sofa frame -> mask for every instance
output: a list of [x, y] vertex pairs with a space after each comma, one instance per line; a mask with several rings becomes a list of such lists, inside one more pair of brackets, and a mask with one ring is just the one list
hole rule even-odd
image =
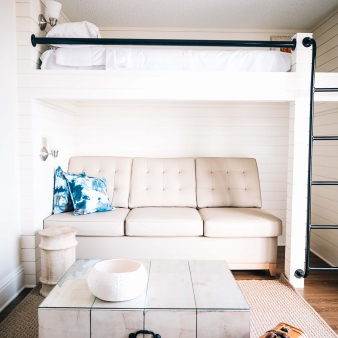
[[[50, 216], [44, 220], [44, 227], [67, 226], [77, 227], [77, 258], [96, 258], [107, 259], [118, 258], [141, 259], [226, 260], [231, 270], [269, 270], [271, 276], [276, 276], [277, 248], [277, 239], [282, 231], [282, 221], [261, 209], [261, 197], [258, 170], [255, 159], [239, 158], [196, 158], [160, 159], [108, 157], [83, 156], [70, 158], [68, 170], [74, 173], [86, 172], [88, 176], [101, 176], [107, 179], [108, 194], [113, 204], [123, 215], [119, 222], [110, 226], [110, 217], [118, 215], [117, 211], [79, 216], [73, 216], [69, 213], [58, 214]], [[201, 218], [190, 221], [186, 230], [184, 221], [169, 221], [165, 219], [136, 222], [132, 215], [139, 211], [152, 213], [154, 209], [172, 213], [188, 210], [193, 211]], [[228, 213], [235, 210], [238, 215], [238, 229], [232, 229], [237, 227], [237, 218], [228, 226], [226, 221], [215, 226], [203, 215], [203, 210]], [[258, 212], [258, 224], [256, 216], [253, 225], [243, 221], [247, 211]], [[111, 232], [112, 226], [119, 230]], [[157, 233], [152, 235], [154, 228]], [[223, 232], [228, 231], [229, 236]]]

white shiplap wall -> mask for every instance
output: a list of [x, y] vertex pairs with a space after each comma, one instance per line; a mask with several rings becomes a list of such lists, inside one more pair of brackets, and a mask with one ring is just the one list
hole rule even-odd
[[15, 3], [11, 0], [1, 0], [0, 7], [0, 62], [2, 67], [0, 77], [0, 168], [1, 184], [0, 207], [0, 311], [18, 295], [24, 286], [23, 269], [20, 258], [20, 218], [19, 211], [20, 207], [19, 196], [19, 187], [18, 180], [19, 176], [18, 145], [18, 132], [17, 128], [18, 118], [17, 102], [16, 51]]
[[[24, 282], [26, 286], [34, 286], [39, 276], [40, 264], [40, 255], [38, 247], [39, 239], [36, 234], [42, 223], [41, 219], [42, 215], [50, 213], [51, 205], [51, 201], [45, 200], [43, 191], [46, 187], [50, 187], [50, 180], [45, 180], [45, 175], [49, 173], [49, 178], [52, 177], [50, 173], [51, 169], [51, 162], [46, 162], [45, 166], [49, 167], [48, 171], [41, 170], [38, 156], [42, 143], [41, 139], [43, 134], [51, 132], [51, 127], [55, 121], [51, 112], [46, 109], [46, 116], [41, 110], [41, 105], [38, 101], [26, 100], [19, 96], [18, 99], [18, 118], [19, 152], [20, 196], [21, 234], [21, 258], [25, 274], [25, 280]], [[31, 33], [39, 37], [44, 37], [51, 28], [48, 24], [45, 31], [41, 31], [38, 25], [38, 16], [41, 12], [48, 20], [48, 17], [44, 0], [15, 0], [16, 18], [17, 69], [19, 75], [31, 69], [39, 68], [39, 60], [41, 53], [48, 48], [44, 45], [31, 46]], [[59, 22], [67, 22], [69, 21], [65, 14], [61, 12]], [[43, 180], [39, 182], [39, 174]], [[40, 209], [40, 201], [43, 205]], [[47, 203], [50, 203], [47, 209]], [[20, 81], [18, 86], [20, 89]], [[58, 114], [54, 112], [54, 116]]]
[[[314, 186], [312, 192], [312, 223], [315, 224], [329, 225], [338, 224], [338, 186]], [[338, 141], [315, 141], [314, 146], [313, 169], [313, 180], [328, 180], [326, 181], [338, 180]], [[312, 250], [331, 265], [338, 266], [338, 230], [312, 230], [311, 246]], [[315, 106], [314, 135], [323, 136], [338, 135], [338, 103], [317, 103]]]
[[[39, 240], [37, 235], [38, 231], [42, 229], [43, 219], [50, 215], [52, 210], [53, 180], [55, 167], [60, 165], [66, 169], [69, 157], [73, 155], [72, 151], [74, 124], [74, 119], [78, 108], [73, 104], [66, 101], [61, 101], [57, 103], [51, 103], [35, 100], [31, 103], [27, 102], [20, 102], [19, 107], [19, 121], [20, 174], [21, 206], [21, 222], [22, 240], [21, 253], [23, 264], [25, 271], [25, 285], [35, 285], [39, 277], [40, 263], [40, 253], [38, 248]], [[52, 136], [56, 142], [59, 152], [59, 156], [55, 159], [51, 156], [44, 162], [40, 160], [39, 154], [41, 146], [46, 146], [49, 151], [51, 149], [48, 141]]]
[[[253, 157], [257, 159], [260, 174], [263, 204], [263, 208], [269, 211], [282, 219], [285, 233], [288, 135], [289, 103], [225, 103], [205, 102], [201, 103], [183, 102], [133, 102], [85, 101], [79, 103], [75, 132], [74, 147], [74, 153], [79, 156], [88, 155], [144, 157], [182, 157], [187, 156], [196, 157], [200, 156]], [[280, 239], [279, 244], [285, 244], [285, 234]]]
[[[69, 158], [72, 154], [72, 146], [74, 142], [74, 132], [75, 116], [78, 108], [72, 103], [65, 101], [58, 102], [58, 104], [53, 104], [37, 100], [33, 102], [32, 113], [32, 144], [34, 172], [36, 183], [34, 192], [35, 196], [34, 200], [36, 204], [34, 211], [35, 220], [34, 223], [35, 230], [41, 230], [41, 219], [45, 218], [51, 214], [53, 186], [54, 168], [60, 165], [64, 168], [67, 166]], [[52, 138], [59, 153], [58, 158], [54, 158], [50, 155], [44, 163], [39, 157], [34, 155], [39, 153], [41, 146], [45, 145], [49, 151], [51, 150]], [[48, 191], [50, 198], [46, 198]]]
[[189, 28], [191, 29], [183, 28], [155, 28], [133, 27], [99, 27], [102, 38], [129, 38], [178, 39], [195, 39], [206, 40], [210, 39], [212, 40], [216, 39], [231, 40], [270, 40], [270, 36], [278, 36], [283, 35], [292, 36], [298, 32], [304, 32], [301, 30], [291, 30], [283, 29], [279, 30], [257, 29], [207, 29]]
[[317, 65], [316, 72], [338, 72], [338, 8], [336, 11], [330, 14], [327, 18], [317, 25], [313, 31], [313, 36], [317, 43]]
[[[39, 68], [39, 60], [41, 53], [47, 49], [47, 46], [43, 45], [38, 45], [35, 47], [31, 46], [31, 33], [39, 37], [45, 37], [47, 33], [51, 28], [50, 24], [47, 26], [45, 31], [41, 31], [38, 25], [38, 16], [41, 12], [48, 21], [48, 17], [44, 0], [16, 0], [16, 17], [17, 39], [17, 54], [18, 72], [20, 73], [30, 69]], [[59, 19], [59, 23], [69, 22], [67, 16], [61, 11]]]

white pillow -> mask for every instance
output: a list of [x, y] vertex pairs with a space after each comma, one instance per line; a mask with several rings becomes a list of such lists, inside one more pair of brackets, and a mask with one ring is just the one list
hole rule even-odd
[[[87, 21], [78, 22], [58, 24], [51, 29], [45, 37], [66, 38], [101, 38], [99, 30], [97, 26]], [[84, 47], [84, 45], [62, 45], [52, 44], [52, 46], [58, 47], [71, 48], [75, 48]]]

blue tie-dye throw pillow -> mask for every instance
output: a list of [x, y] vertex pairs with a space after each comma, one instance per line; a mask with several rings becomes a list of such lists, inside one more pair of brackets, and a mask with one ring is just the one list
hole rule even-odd
[[[73, 204], [70, 193], [66, 178], [64, 177], [65, 172], [63, 172], [60, 166], [56, 169], [55, 174], [54, 194], [53, 207], [53, 213], [56, 214], [74, 210]], [[77, 176], [81, 176], [85, 177], [87, 175], [84, 173], [78, 174], [66, 173], [69, 175]]]
[[74, 215], [83, 215], [98, 212], [108, 211], [115, 210], [111, 203], [108, 196], [107, 189], [106, 179], [101, 177], [75, 176], [65, 173], [65, 175], [71, 195], [72, 200], [74, 205]]

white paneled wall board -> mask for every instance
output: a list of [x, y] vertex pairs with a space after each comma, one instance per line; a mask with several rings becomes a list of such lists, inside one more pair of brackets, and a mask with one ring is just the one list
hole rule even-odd
[[[47, 32], [52, 28], [49, 24], [44, 31], [40, 30], [38, 23], [38, 16], [41, 12], [48, 20], [48, 16], [45, 3], [45, 0], [15, 0], [16, 12], [17, 47], [18, 52], [17, 57], [18, 72], [20, 73], [28, 70], [29, 69], [34, 69], [39, 68], [40, 61], [39, 60], [42, 52], [49, 48], [45, 45], [38, 45], [35, 47], [31, 46], [30, 38], [31, 34], [41, 37], [45, 37]], [[69, 22], [67, 16], [61, 11], [59, 19], [59, 23]]]
[[317, 65], [316, 72], [338, 72], [338, 9], [337, 9], [315, 27], [313, 31], [313, 36], [316, 41], [317, 45]]
[[[103, 27], [99, 27], [102, 38], [133, 38], [156, 39], [183, 39], [218, 40], [270, 40], [270, 36], [292, 36], [297, 33], [295, 30], [289, 30], [283, 29], [279, 30], [259, 29], [221, 29], [193, 28], [155, 28], [147, 27], [149, 28], [139, 27]], [[302, 32], [302, 30], [298, 30], [298, 32]], [[229, 49], [236, 49], [234, 48], [226, 48]]]
[[[73, 147], [73, 152], [79, 156], [95, 155], [106, 156], [154, 157], [198, 157], [202, 156], [227, 157], [252, 157], [257, 158], [261, 183], [263, 203], [263, 208], [281, 218], [285, 227], [288, 138], [289, 103], [261, 103], [177, 102], [164, 101], [160, 102], [94, 101], [79, 101]], [[285, 244], [285, 234], [278, 239], [280, 244]]]
[[22, 289], [24, 285], [23, 270], [20, 258], [20, 222], [19, 181], [18, 132], [17, 126], [18, 122], [17, 91], [17, 78], [16, 59], [17, 55], [16, 44], [15, 9], [15, 3], [11, 0], [1, 0], [0, 11], [0, 62], [2, 66], [0, 78], [0, 173], [2, 179], [1, 185], [2, 193], [0, 197], [0, 311], [15, 298]]
[[[77, 108], [74, 104], [66, 101], [52, 102], [52, 103], [39, 100], [32, 100], [32, 102], [19, 102], [19, 144], [20, 166], [20, 189], [21, 213], [26, 216], [21, 219], [21, 229], [22, 233], [21, 242], [21, 255], [25, 268], [25, 284], [30, 286], [35, 285], [40, 269], [40, 256], [38, 231], [42, 229], [43, 219], [50, 215], [52, 211], [52, 205], [54, 174], [55, 168], [60, 164], [63, 168], [67, 168], [68, 159], [73, 155], [72, 150], [75, 119]], [[44, 162], [39, 158], [40, 149], [44, 144], [50, 152], [50, 141], [52, 137], [59, 150], [59, 156], [55, 159], [51, 156]]]
[[[312, 190], [312, 224], [331, 225], [338, 224], [338, 186], [315, 186]], [[313, 180], [333, 181], [338, 180], [338, 141], [315, 141], [314, 145], [313, 168]], [[338, 230], [314, 230], [311, 239], [311, 247], [313, 251], [331, 265], [338, 266]], [[315, 106], [314, 135], [321, 135], [325, 136], [334, 135], [338, 135], [338, 103], [317, 102]]]
[[[59, 165], [66, 168], [69, 157], [73, 155], [71, 145], [73, 144], [74, 118], [77, 108], [70, 104], [65, 103], [58, 105], [54, 105], [36, 100], [33, 105], [32, 127], [33, 133], [32, 145], [34, 162], [34, 185], [35, 201], [39, 207], [35, 209], [34, 231], [41, 230], [41, 220], [51, 214], [54, 170]], [[44, 143], [49, 151], [52, 137], [59, 148], [59, 154], [57, 158], [50, 156], [45, 162], [41, 161], [38, 155]], [[50, 198], [46, 198], [47, 194]]]
[[[308, 72], [303, 75], [293, 73], [230, 73], [208, 72], [140, 72], [128, 71], [124, 72], [114, 71], [79, 71], [31, 70], [19, 75], [19, 101], [28, 101], [33, 98], [46, 100], [51, 99], [70, 100], [79, 99], [108, 100], [134, 100], [215, 101], [292, 101], [307, 94], [309, 90]], [[332, 80], [337, 81], [337, 74]]]

